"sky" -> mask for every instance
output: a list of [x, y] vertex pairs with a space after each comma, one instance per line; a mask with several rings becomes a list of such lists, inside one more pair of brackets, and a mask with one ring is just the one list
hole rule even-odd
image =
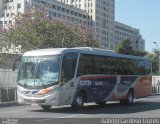
[[152, 42], [156, 42], [159, 48], [160, 48], [160, 0], [115, 0], [115, 20], [138, 29], [140, 29], [140, 34], [141, 34], [143, 39], [145, 39], [145, 50], [151, 52], [152, 52], [154, 48], [157, 48], [155, 44]]

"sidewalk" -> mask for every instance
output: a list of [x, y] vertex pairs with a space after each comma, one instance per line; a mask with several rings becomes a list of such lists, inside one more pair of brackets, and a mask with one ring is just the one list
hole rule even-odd
[[20, 105], [16, 102], [18, 101], [12, 101], [10, 102], [0, 102], [0, 108], [3, 107], [16, 106]]

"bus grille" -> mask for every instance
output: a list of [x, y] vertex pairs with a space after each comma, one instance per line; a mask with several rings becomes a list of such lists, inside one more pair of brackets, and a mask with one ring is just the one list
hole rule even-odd
[[24, 99], [24, 102], [27, 103], [45, 103], [46, 100], [38, 100], [28, 99]]

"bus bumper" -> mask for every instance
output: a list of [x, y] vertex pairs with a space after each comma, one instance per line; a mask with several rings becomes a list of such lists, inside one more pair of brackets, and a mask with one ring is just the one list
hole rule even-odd
[[54, 105], [58, 106], [59, 102], [58, 98], [59, 100], [59, 92], [58, 91], [53, 93], [54, 94], [50, 94], [43, 96], [38, 96], [40, 97], [34, 96], [27, 96], [23, 94], [18, 91], [17, 90], [18, 102], [20, 104], [29, 104], [33, 105], [31, 104], [46, 105], [52, 105], [50, 106]]

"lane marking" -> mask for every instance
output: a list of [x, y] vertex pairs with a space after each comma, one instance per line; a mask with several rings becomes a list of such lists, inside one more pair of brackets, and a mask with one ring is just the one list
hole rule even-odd
[[13, 113], [17, 113], [17, 111], [9, 111], [7, 112], [0, 112], [0, 114], [4, 114]]
[[69, 115], [65, 116], [61, 116], [63, 117], [59, 116], [51, 116], [51, 118], [45, 119], [34, 120], [37, 122], [45, 121], [50, 120], [62, 118], [71, 118], [77, 116], [75, 115]]

